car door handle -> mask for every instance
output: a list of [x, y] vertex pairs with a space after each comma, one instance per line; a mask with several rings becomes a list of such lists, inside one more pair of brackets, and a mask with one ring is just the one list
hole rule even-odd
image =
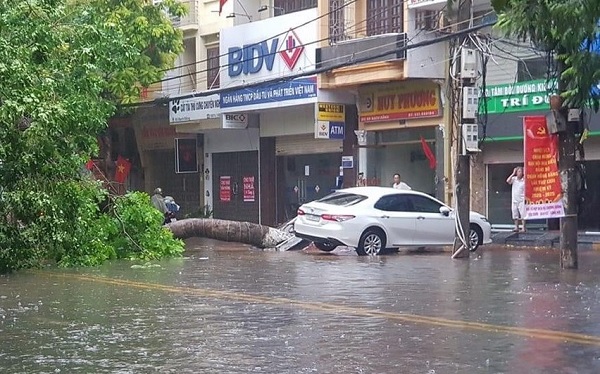
[[418, 216], [417, 219], [419, 220], [423, 220], [426, 218], [423, 216]]
[[390, 218], [390, 217], [386, 215], [382, 215], [381, 218], [386, 219]]

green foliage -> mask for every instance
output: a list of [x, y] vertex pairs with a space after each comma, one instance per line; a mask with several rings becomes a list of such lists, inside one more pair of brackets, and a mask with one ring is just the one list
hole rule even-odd
[[590, 89], [600, 81], [600, 58], [597, 54], [581, 50], [582, 42], [594, 40], [599, 31], [598, 24], [600, 17], [600, 1], [596, 0], [495, 0], [491, 2], [499, 14], [498, 26], [506, 35], [525, 40], [530, 40], [537, 46], [547, 51], [555, 51], [565, 67], [560, 78], [564, 87], [565, 105], [569, 107], [582, 107], [589, 103], [597, 112], [599, 105], [598, 98], [591, 97]]
[[119, 232], [111, 241], [117, 252], [117, 258], [153, 260], [165, 257], [180, 256], [185, 246], [181, 240], [174, 239], [171, 231], [162, 227], [164, 216], [151, 205], [149, 195], [141, 192], [131, 192], [126, 195], [116, 199], [114, 215], [114, 222]]
[[[95, 265], [107, 259], [118, 258], [121, 253], [107, 240], [117, 233], [111, 218], [98, 212], [98, 202], [105, 198], [99, 187], [80, 174], [81, 167], [92, 155], [97, 154], [97, 136], [106, 129], [106, 123], [118, 104], [131, 101], [138, 97], [139, 87], [162, 77], [161, 71], [171, 66], [175, 57], [182, 49], [182, 34], [169, 22], [168, 13], [181, 16], [185, 10], [173, 0], [165, 0], [157, 7], [147, 0], [45, 0], [23, 1], [0, 0], [0, 271], [40, 265], [45, 260], [56, 260], [63, 264]], [[154, 257], [140, 250], [140, 257]], [[164, 235], [162, 228], [157, 227], [158, 236]], [[145, 241], [150, 234], [139, 239]], [[156, 245], [150, 243], [151, 252]]]

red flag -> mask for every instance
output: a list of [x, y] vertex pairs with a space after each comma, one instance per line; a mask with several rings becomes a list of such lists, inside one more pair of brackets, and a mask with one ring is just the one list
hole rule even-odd
[[429, 166], [432, 170], [436, 168], [436, 159], [434, 154], [425, 140], [421, 135], [421, 144], [425, 155], [429, 161]]
[[219, 16], [221, 13], [223, 8], [225, 3], [226, 3], [227, 0], [219, 0]]
[[91, 158], [85, 165], [86, 169], [91, 170], [92, 170], [94, 166], [94, 162]]
[[131, 167], [131, 163], [126, 159], [119, 155], [117, 160], [116, 169], [114, 180], [118, 183], [124, 183], [130, 171]]

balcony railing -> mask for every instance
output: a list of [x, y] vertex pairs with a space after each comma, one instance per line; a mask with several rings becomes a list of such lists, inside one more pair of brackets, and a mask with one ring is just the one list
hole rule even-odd
[[189, 1], [181, 1], [181, 3], [185, 5], [188, 11], [187, 15], [180, 17], [171, 17], [172, 24], [176, 27], [183, 28], [189, 26], [193, 26], [198, 27], [198, 19], [197, 15], [198, 13], [198, 9], [197, 0], [191, 0]]

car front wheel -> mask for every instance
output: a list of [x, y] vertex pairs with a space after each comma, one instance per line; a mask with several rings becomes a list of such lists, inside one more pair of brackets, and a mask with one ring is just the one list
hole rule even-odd
[[323, 251], [330, 252], [337, 248], [337, 245], [329, 244], [331, 243], [326, 243], [314, 242], [315, 247], [320, 250]]
[[481, 229], [478, 225], [474, 224], [470, 225], [469, 239], [469, 243], [471, 248], [470, 250], [474, 252], [478, 249], [479, 245], [483, 242], [483, 233]]
[[357, 254], [361, 256], [372, 255], [376, 255], [380, 254], [385, 247], [386, 241], [385, 234], [381, 230], [377, 229], [367, 229], [363, 234], [360, 239], [358, 247], [356, 249]]

